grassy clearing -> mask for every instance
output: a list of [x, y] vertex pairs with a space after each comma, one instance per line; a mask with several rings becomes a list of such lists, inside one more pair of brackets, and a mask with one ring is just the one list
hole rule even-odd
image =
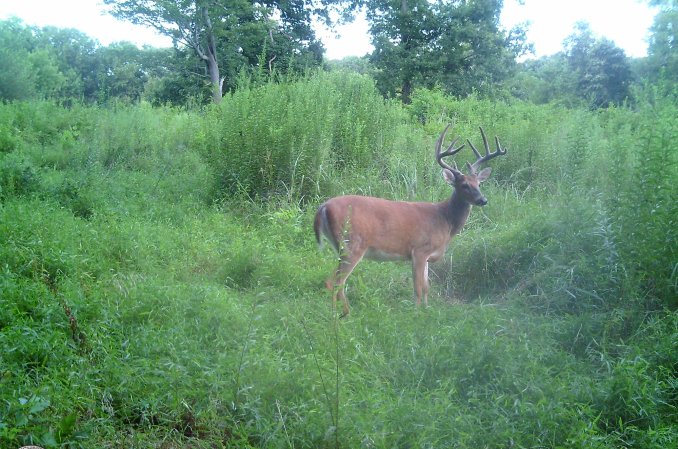
[[[332, 77], [242, 91], [217, 110], [183, 111], [136, 106], [113, 109], [75, 108], [70, 111], [43, 103], [2, 105], [0, 116], [8, 118], [0, 162], [0, 438], [3, 448], [32, 443], [48, 447], [367, 447], [518, 447], [665, 448], [678, 442], [676, 385], [678, 320], [675, 309], [675, 203], [675, 108], [663, 103], [601, 113], [470, 100], [456, 101], [431, 92], [416, 98], [410, 111], [379, 101], [364, 79]], [[413, 306], [410, 267], [400, 264], [362, 262], [348, 285], [353, 314], [337, 321], [322, 283], [336, 264], [329, 250], [317, 251], [310, 226], [317, 203], [344, 190], [407, 199], [438, 200], [448, 194], [432, 161], [432, 141], [448, 120], [455, 120], [459, 134], [475, 137], [477, 124], [500, 136], [511, 154], [497, 165], [485, 191], [491, 205], [474, 213], [466, 229], [454, 242], [445, 260], [433, 268], [431, 308], [417, 311]], [[295, 173], [260, 154], [299, 162]], [[245, 130], [257, 139], [236, 139]], [[265, 165], [241, 168], [242, 160]], [[347, 132], [339, 132], [338, 122], [346, 122]], [[271, 124], [253, 131], [254, 122]], [[249, 111], [237, 120], [232, 111]], [[370, 104], [363, 116], [354, 111]]]

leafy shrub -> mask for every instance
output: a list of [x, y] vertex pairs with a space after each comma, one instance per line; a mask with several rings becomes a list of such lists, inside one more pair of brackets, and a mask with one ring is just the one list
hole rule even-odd
[[381, 155], [392, 150], [392, 144], [384, 130], [396, 127], [396, 120], [375, 89], [373, 81], [366, 77], [342, 72], [318, 74], [307, 79], [287, 84], [272, 84], [237, 91], [223, 99], [222, 104], [209, 112], [202, 143], [205, 155], [211, 162], [219, 176], [221, 189], [226, 193], [235, 194], [241, 193], [253, 198], [268, 198], [276, 194], [284, 194], [293, 199], [320, 193], [324, 181], [323, 172], [333, 170], [368, 170], [379, 162]]
[[11, 128], [9, 122], [4, 120], [0, 117], [0, 153], [8, 153], [13, 151], [17, 149], [19, 144], [19, 139], [15, 136], [15, 132]]
[[38, 187], [38, 176], [36, 170], [31, 163], [18, 153], [11, 153], [0, 155], [0, 199], [6, 199], [11, 197], [29, 194], [35, 191]]
[[627, 142], [625, 147], [612, 150], [627, 154], [614, 157], [614, 161], [617, 178], [608, 184], [611, 188], [608, 194], [611, 200], [611, 212], [615, 220], [614, 224], [620, 235], [620, 250], [629, 267], [643, 279], [645, 288], [662, 297], [667, 305], [675, 308], [678, 304], [678, 237], [676, 218], [678, 214], [678, 204], [675, 200], [678, 196], [678, 154], [676, 140], [678, 136], [678, 123], [675, 118], [678, 114], [678, 108], [674, 103], [659, 99], [656, 103], [645, 103], [640, 114], [635, 139]]
[[447, 287], [447, 296], [470, 299], [480, 296], [516, 293], [521, 297], [528, 298], [532, 306], [547, 313], [557, 312], [576, 313], [593, 309], [602, 310], [617, 306], [625, 279], [618, 262], [616, 244], [605, 223], [599, 204], [568, 195], [566, 199], [568, 207], [564, 208], [549, 204], [540, 204], [534, 201], [514, 204], [527, 218], [515, 223], [496, 224], [494, 229], [474, 229], [459, 236], [453, 244], [450, 256], [435, 271]]

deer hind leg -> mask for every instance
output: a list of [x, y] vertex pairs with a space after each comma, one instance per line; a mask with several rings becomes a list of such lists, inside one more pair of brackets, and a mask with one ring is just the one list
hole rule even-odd
[[413, 278], [414, 290], [416, 297], [416, 305], [420, 307], [422, 298], [423, 296], [425, 306], [428, 307], [428, 293], [429, 289], [428, 276], [428, 260], [426, 256], [417, 255], [413, 255], [412, 264]]
[[340, 258], [339, 265], [333, 277], [327, 281], [327, 286], [333, 290], [333, 307], [336, 311], [337, 298], [343, 302], [343, 310], [342, 317], [343, 317], [349, 314], [349, 307], [347, 298], [345, 292], [345, 286], [347, 278], [349, 277], [355, 267], [363, 257], [365, 250], [354, 251], [343, 254]]
[[424, 270], [423, 289], [424, 301], [425, 307], [428, 307], [428, 302], [429, 282], [429, 276], [428, 272], [429, 270], [429, 266], [428, 259], [425, 264]]

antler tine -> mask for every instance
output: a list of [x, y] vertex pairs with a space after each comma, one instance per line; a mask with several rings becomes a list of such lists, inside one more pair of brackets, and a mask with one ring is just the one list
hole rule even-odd
[[449, 170], [457, 170], [455, 161], [455, 167], [451, 166], [442, 160], [443, 157], [451, 156], [457, 153], [464, 148], [465, 144], [463, 144], [457, 148], [454, 147], [459, 139], [457, 136], [453, 141], [447, 148], [443, 153], [442, 149], [442, 145], [446, 134], [451, 124], [443, 130], [436, 143], [435, 150], [436, 159], [439, 164], [442, 167]]
[[471, 166], [474, 171], [479, 165], [492, 159], [500, 155], [504, 155], [507, 151], [500, 146], [499, 140], [497, 136], [495, 136], [496, 147], [496, 151], [490, 152], [489, 144], [486, 136], [482, 127], [479, 127], [483, 141], [484, 146], [485, 150], [485, 154], [483, 157], [468, 139], [468, 142], [477, 158], [476, 162], [474, 162]]

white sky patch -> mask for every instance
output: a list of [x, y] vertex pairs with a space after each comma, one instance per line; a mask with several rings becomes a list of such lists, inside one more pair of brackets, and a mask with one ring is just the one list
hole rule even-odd
[[604, 37], [611, 40], [630, 57], [641, 57], [647, 54], [649, 30], [653, 22], [656, 11], [648, 6], [644, 0], [525, 0], [521, 6], [517, 0], [505, 0], [501, 20], [503, 25], [507, 30], [519, 23], [529, 21], [530, 23], [527, 35], [528, 40], [534, 44], [536, 57], [550, 55], [561, 51], [563, 40], [573, 33], [576, 22], [584, 21], [589, 24], [592, 32], [598, 37]]
[[106, 7], [101, 0], [0, 0], [0, 19], [6, 19], [12, 16], [19, 17], [27, 25], [43, 27], [48, 26], [54, 26], [60, 28], [74, 28], [105, 45], [121, 41], [129, 41], [141, 47], [145, 44], [160, 47], [169, 47], [173, 45], [170, 38], [161, 35], [150, 28], [131, 24], [127, 22], [120, 21], [105, 13]]
[[365, 12], [361, 11], [353, 22], [344, 25], [336, 26], [333, 31], [328, 29], [322, 25], [318, 24], [314, 25], [314, 30], [323, 43], [326, 49], [326, 58], [331, 60], [334, 59], [341, 59], [348, 56], [363, 56], [373, 51], [374, 49], [370, 42], [370, 37], [368, 31], [369, 27], [366, 18]]

